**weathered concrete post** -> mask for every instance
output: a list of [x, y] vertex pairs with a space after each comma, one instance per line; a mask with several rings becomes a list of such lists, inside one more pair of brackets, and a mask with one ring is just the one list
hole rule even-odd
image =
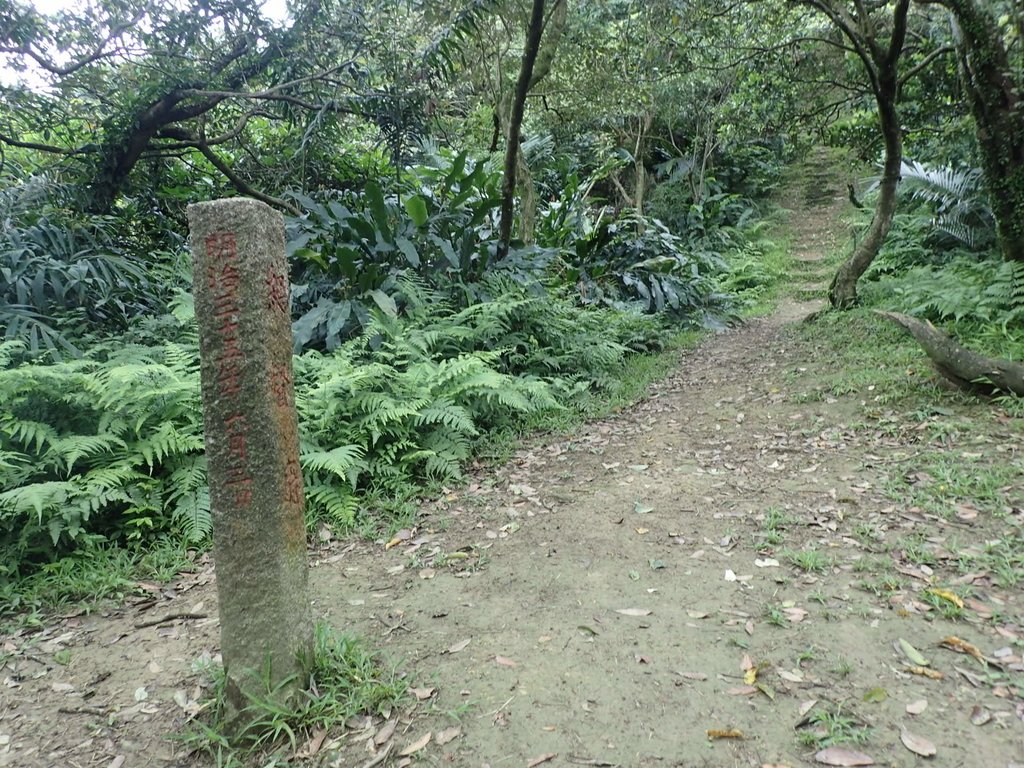
[[268, 683], [284, 700], [306, 685], [312, 650], [312, 632], [307, 595], [307, 561], [302, 477], [298, 460], [297, 418], [294, 402], [288, 268], [284, 254], [284, 229], [281, 215], [260, 201], [237, 198], [192, 205], [188, 208], [194, 278], [195, 311], [200, 331], [201, 379], [223, 658], [231, 720], [247, 705], [246, 693], [266, 696]]

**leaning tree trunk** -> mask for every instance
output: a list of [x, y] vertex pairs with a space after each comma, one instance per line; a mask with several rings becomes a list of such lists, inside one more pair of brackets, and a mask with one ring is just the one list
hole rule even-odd
[[1024, 365], [1013, 361], [986, 357], [963, 347], [930, 324], [902, 314], [878, 311], [877, 313], [911, 333], [921, 346], [939, 373], [962, 388], [972, 391], [990, 394], [997, 392], [1008, 392], [1024, 397]]
[[534, 66], [540, 46], [543, 27], [545, 0], [533, 0], [533, 4], [520, 71], [512, 103], [504, 165], [498, 250], [497, 255], [500, 259], [507, 255], [511, 239], [511, 232], [521, 125], [524, 115], [526, 98], [531, 84]]
[[[990, 194], [992, 211], [995, 219], [1000, 250], [1007, 261], [1024, 261], [1024, 93], [1024, 82], [1014, 81], [1014, 72], [994, 13], [984, 8], [981, 0], [917, 0], [923, 3], [938, 3], [947, 8], [954, 16], [959, 37], [957, 42], [964, 85], [975, 123], [985, 181]], [[1017, 10], [1020, 17], [1024, 20], [1024, 12]]]
[[873, 218], [866, 234], [847, 261], [840, 266], [829, 288], [829, 299], [832, 306], [838, 309], [846, 309], [857, 303], [857, 282], [869, 267], [878, 254], [891, 227], [897, 204], [902, 158], [902, 137], [895, 103], [895, 82], [893, 82], [893, 98], [885, 102], [879, 97], [879, 116], [885, 143], [885, 155], [877, 202]]

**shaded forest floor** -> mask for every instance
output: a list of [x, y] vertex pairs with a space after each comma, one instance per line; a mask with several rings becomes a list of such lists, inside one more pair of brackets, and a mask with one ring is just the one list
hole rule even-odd
[[[473, 472], [469, 483], [424, 506], [415, 525], [392, 541], [322, 540], [313, 556], [314, 613], [382, 650], [415, 687], [407, 706], [384, 718], [354, 720], [298, 747], [294, 765], [555, 766], [764, 766], [853, 765], [850, 749], [886, 766], [936, 765], [1005, 768], [1024, 763], [1023, 579], [1024, 463], [1021, 423], [994, 404], [972, 400], [941, 387], [912, 343], [865, 312], [800, 323], [819, 307], [846, 205], [838, 179], [811, 171], [787, 192], [794, 260], [792, 286], [774, 314], [707, 339], [634, 406], [566, 435], [545, 436], [524, 445], [506, 465]], [[201, 692], [196, 660], [215, 656], [218, 642], [212, 567], [207, 566], [122, 607], [57, 618], [50, 627], [0, 637], [0, 766], [194, 766], [206, 764], [169, 739]]]

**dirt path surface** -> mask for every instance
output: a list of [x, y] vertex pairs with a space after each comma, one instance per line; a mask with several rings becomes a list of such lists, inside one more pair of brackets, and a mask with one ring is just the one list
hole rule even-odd
[[[927, 434], [862, 426], [871, 389], [830, 396], [816, 385], [833, 363], [794, 325], [820, 304], [786, 301], [774, 315], [709, 338], [635, 406], [573, 434], [537, 440], [498, 470], [479, 471], [468, 485], [424, 507], [416, 525], [389, 542], [325, 541], [313, 558], [314, 613], [378, 646], [411, 679], [420, 700], [397, 713], [395, 735], [373, 741], [386, 721], [381, 717], [348, 723], [306, 749], [301, 765], [549, 766], [790, 766], [859, 764], [846, 749], [864, 753], [878, 765], [1007, 768], [1024, 764], [1020, 588], [962, 566], [964, 555], [1020, 523], [1019, 503], [990, 518], [966, 510], [946, 518], [892, 501], [892, 485], [931, 481], [907, 470]], [[209, 566], [135, 604], [97, 614], [65, 617], [52, 626], [3, 638], [0, 702], [0, 766], [190, 766], [203, 764], [167, 739], [201, 692], [195, 660], [217, 654], [216, 600]], [[811, 178], [803, 212], [794, 216], [795, 256], [804, 261], [808, 292], [822, 291], [814, 260], [831, 247], [844, 203], [837, 189], [823, 195]], [[1020, 425], [979, 414], [990, 406], [954, 401], [943, 407], [986, 420], [985, 449], [1005, 461], [1020, 461]], [[959, 616], [928, 588], [969, 594]], [[952, 635], [979, 649], [982, 660], [938, 643]], [[953, 457], [975, 450], [966, 438], [948, 444]], [[405, 758], [399, 754], [429, 735], [431, 740]]]

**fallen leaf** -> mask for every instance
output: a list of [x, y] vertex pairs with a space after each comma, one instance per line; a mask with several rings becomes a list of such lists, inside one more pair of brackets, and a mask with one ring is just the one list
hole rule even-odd
[[932, 742], [925, 738], [912, 733], [903, 728], [901, 731], [901, 741], [907, 749], [922, 757], [930, 757], [935, 755], [937, 751], [935, 746]]
[[425, 580], [433, 579], [435, 577], [436, 573], [435, 569], [431, 568], [423, 568], [419, 573], [419, 578]]
[[389, 550], [399, 544], [412, 538], [413, 534], [413, 531], [408, 529], [404, 529], [397, 532], [392, 539], [385, 544], [385, 549]]
[[702, 619], [706, 618], [710, 615], [706, 612], [694, 610], [687, 610], [687, 616], [692, 619]]
[[678, 675], [683, 678], [689, 680], [700, 681], [704, 681], [708, 679], [708, 675], [706, 673], [698, 672], [677, 672]]
[[778, 560], [770, 558], [765, 558], [763, 559], [755, 559], [755, 566], [763, 568], [772, 567], [779, 567], [780, 563]]
[[62, 682], [56, 682], [51, 685], [51, 690], [56, 693], [69, 693], [74, 691], [75, 689], [73, 684]]
[[905, 709], [908, 714], [915, 715], [922, 714], [927, 708], [928, 704], [926, 700], [922, 699], [907, 704]]
[[509, 658], [503, 656], [497, 655], [494, 660], [498, 665], [508, 667], [514, 667], [519, 666], [517, 662]]
[[667, 567], [663, 560], [652, 558], [649, 561], [649, 565], [652, 570], [657, 570], [664, 569]]
[[624, 615], [634, 617], [642, 617], [651, 615], [652, 611], [647, 609], [635, 608], [628, 608], [624, 609], [616, 609], [615, 612]]
[[728, 739], [743, 739], [744, 736], [741, 730], [733, 728], [725, 730], [717, 729], [710, 729], [706, 731], [709, 740]]
[[634, 654], [634, 658], [637, 664], [650, 664], [651, 660], [650, 656], [642, 654]]
[[108, 764], [107, 768], [122, 768], [126, 760], [126, 755], [118, 755]]
[[808, 614], [807, 610], [797, 607], [788, 607], [783, 609], [783, 611], [790, 623], [800, 623]]
[[636, 533], [640, 535], [644, 535], [649, 532], [649, 529], [641, 527], [638, 527], [634, 529]]
[[753, 685], [757, 678], [757, 670], [755, 666], [746, 670], [743, 678], [745, 684], [749, 685]]
[[398, 723], [397, 719], [391, 719], [384, 724], [373, 737], [373, 743], [378, 747], [382, 746], [392, 738], [395, 732]]
[[737, 695], [748, 696], [758, 692], [758, 688], [752, 685], [746, 685], [742, 686], [739, 686], [728, 689], [724, 692], [728, 695]]
[[577, 630], [584, 634], [588, 636], [594, 637], [598, 636], [598, 632], [592, 628], [586, 625], [577, 625]]
[[409, 756], [422, 749], [430, 742], [432, 736], [432, 732], [427, 732], [426, 734], [416, 741], [410, 744], [403, 749], [398, 754], [403, 757]]
[[137, 688], [134, 692], [134, 697], [135, 701], [140, 702], [144, 701], [148, 699], [148, 693], [147, 689], [143, 686]]
[[460, 652], [466, 648], [471, 642], [471, 638], [468, 638], [454, 644], [441, 653], [454, 654]]
[[824, 765], [841, 767], [866, 766], [875, 765], [874, 759], [862, 753], [857, 752], [841, 747], [830, 747], [817, 752], [814, 756], [815, 761]]
[[803, 718], [818, 702], [817, 698], [813, 700], [809, 700], [802, 703], [798, 711], [799, 717]]
[[733, 582], [737, 581], [737, 577], [734, 571], [727, 569], [724, 575], [724, 580], [728, 582]]
[[926, 667], [931, 663], [905, 639], [900, 638], [898, 642], [901, 650], [911, 663], [917, 666]]
[[647, 514], [654, 511], [654, 507], [649, 506], [637, 501], [635, 504], [634, 509], [635, 513], [640, 514]]
[[432, 687], [428, 688], [412, 688], [408, 689], [418, 701], [422, 701], [431, 698], [435, 692], [435, 688]]
[[955, 636], [948, 636], [940, 641], [939, 645], [955, 651], [969, 655], [975, 658], [984, 664], [986, 661], [984, 656], [980, 650], [974, 645]]
[[971, 723], [976, 726], [981, 726], [987, 723], [992, 719], [992, 715], [987, 709], [980, 705], [975, 705], [971, 711], [970, 718]]
[[438, 733], [435, 741], [439, 746], [443, 746], [457, 738], [461, 735], [461, 727], [457, 726], [453, 726]]
[[778, 674], [780, 677], [788, 682], [795, 683], [801, 683], [805, 681], [803, 673], [798, 670], [789, 671], [787, 670], [779, 670]]
[[885, 688], [879, 687], [875, 687], [870, 689], [864, 694], [863, 699], [865, 702], [872, 703], [880, 703], [888, 698], [888, 693]]
[[530, 760], [527, 764], [527, 768], [534, 768], [537, 766], [550, 761], [557, 757], [557, 753], [546, 753]]
[[957, 595], [951, 591], [937, 588], [930, 588], [925, 590], [926, 593], [931, 594], [956, 606], [957, 607], [962, 609], [964, 606], [964, 601]]
[[926, 677], [930, 679], [937, 680], [944, 679], [944, 674], [936, 670], [916, 666], [914, 667], [909, 667], [907, 671], [915, 675]]

